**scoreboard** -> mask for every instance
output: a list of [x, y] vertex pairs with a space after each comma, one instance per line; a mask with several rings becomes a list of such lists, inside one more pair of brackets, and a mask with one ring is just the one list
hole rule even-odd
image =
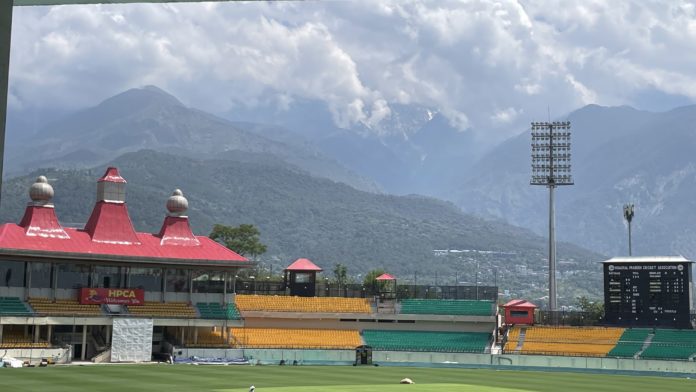
[[603, 262], [604, 275], [605, 321], [609, 324], [628, 326], [659, 326], [679, 328], [691, 328], [690, 315], [692, 304], [691, 286], [692, 262], [682, 257], [621, 257], [608, 260]]

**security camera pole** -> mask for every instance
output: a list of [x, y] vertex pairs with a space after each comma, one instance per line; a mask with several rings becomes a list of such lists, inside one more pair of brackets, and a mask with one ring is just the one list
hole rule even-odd
[[628, 246], [629, 256], [632, 256], [632, 242], [631, 223], [634, 216], [634, 204], [630, 203], [631, 204], [625, 204], [623, 208], [624, 217], [628, 224]]
[[532, 148], [532, 174], [530, 184], [546, 186], [549, 190], [549, 311], [557, 311], [556, 276], [555, 214], [554, 195], [555, 187], [565, 185], [574, 185], [571, 174], [570, 121], [561, 122], [556, 121], [552, 122], [531, 122]]

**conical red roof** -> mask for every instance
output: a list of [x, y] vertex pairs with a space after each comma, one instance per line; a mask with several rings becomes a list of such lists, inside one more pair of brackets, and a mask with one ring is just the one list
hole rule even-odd
[[304, 258], [300, 258], [295, 261], [289, 266], [284, 270], [289, 271], [323, 271], [323, 269], [314, 264], [311, 260]]
[[385, 280], [396, 280], [396, 279], [393, 275], [386, 273], [384, 273], [376, 278], [376, 280], [380, 281]]

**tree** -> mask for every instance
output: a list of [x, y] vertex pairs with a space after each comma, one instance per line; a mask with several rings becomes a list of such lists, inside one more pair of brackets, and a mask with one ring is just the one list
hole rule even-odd
[[577, 304], [581, 311], [587, 313], [588, 318], [595, 320], [599, 320], [603, 319], [604, 315], [604, 304], [600, 302], [590, 301], [586, 296], [582, 296], [577, 298]]
[[347, 283], [347, 267], [341, 263], [337, 263], [335, 266], [333, 271], [334, 275], [335, 282], [338, 284], [339, 288]]
[[213, 229], [209, 237], [215, 241], [220, 243], [239, 254], [243, 256], [249, 256], [252, 260], [265, 253], [267, 249], [266, 245], [262, 244], [259, 237], [260, 233], [256, 227], [250, 224], [242, 224], [237, 227], [225, 226], [226, 225], [215, 224]]

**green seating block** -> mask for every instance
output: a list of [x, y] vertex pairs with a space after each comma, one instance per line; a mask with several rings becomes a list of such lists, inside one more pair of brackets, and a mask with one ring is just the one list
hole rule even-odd
[[438, 300], [416, 299], [406, 299], [401, 302], [401, 313], [406, 314], [430, 314], [451, 315], [474, 316], [490, 316], [495, 314], [494, 302], [490, 301], [464, 300]]
[[692, 330], [677, 330], [657, 329], [653, 338], [650, 344], [641, 354], [640, 358], [653, 359], [686, 360], [696, 355], [696, 331]]
[[197, 303], [196, 306], [202, 318], [207, 319], [219, 319], [236, 320], [241, 319], [241, 316], [237, 309], [235, 305], [231, 303], [224, 305], [217, 303]]
[[364, 330], [363, 337], [366, 344], [373, 347], [374, 350], [393, 351], [416, 351], [439, 352], [460, 352], [483, 353], [492, 337], [489, 333], [461, 332], [410, 331]]
[[0, 315], [14, 315], [25, 316], [33, 314], [23, 301], [16, 297], [0, 297]]
[[634, 328], [629, 328], [624, 331], [617, 344], [607, 355], [610, 357], [631, 358], [642, 349], [645, 341], [651, 331], [650, 329]]

